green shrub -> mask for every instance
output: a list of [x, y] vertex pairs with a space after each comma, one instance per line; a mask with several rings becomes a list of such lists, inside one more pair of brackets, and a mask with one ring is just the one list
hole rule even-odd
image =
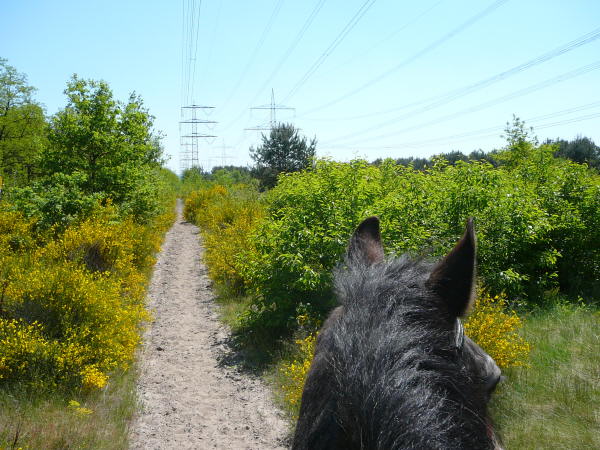
[[276, 188], [269, 192], [267, 199], [267, 218], [258, 227], [251, 239], [256, 251], [248, 256], [244, 270], [244, 276], [250, 289], [255, 295], [254, 305], [242, 318], [242, 326], [248, 328], [285, 331], [296, 316], [298, 307], [303, 304], [320, 315], [332, 306], [330, 290], [331, 270], [340, 259], [350, 234], [360, 218], [372, 213], [370, 209], [380, 194], [379, 170], [362, 161], [356, 161], [350, 164], [319, 161], [314, 171], [306, 171], [282, 176]]
[[[514, 301], [528, 304], [543, 301], [545, 291], [593, 285], [600, 275], [598, 264], [599, 177], [580, 165], [552, 157], [552, 147], [530, 147], [526, 154], [510, 151], [498, 154], [511, 162], [497, 168], [485, 162], [458, 162], [451, 167], [442, 159], [437, 159], [429, 171], [421, 172], [386, 161], [377, 168], [359, 160], [346, 164], [320, 160], [314, 169], [282, 176], [277, 186], [268, 194], [266, 218], [251, 236], [251, 244], [255, 251], [246, 258], [243, 274], [246, 284], [255, 297], [252, 307], [240, 318], [247, 329], [270, 329], [277, 335], [289, 329], [300, 305], [306, 305], [319, 316], [331, 307], [331, 270], [342, 258], [350, 234], [362, 218], [375, 214], [381, 219], [384, 242], [388, 251], [397, 253], [426, 251], [426, 255], [439, 256], [449, 251], [460, 236], [467, 217], [475, 217], [479, 247], [479, 275], [484, 286], [494, 295], [504, 292]], [[586, 261], [586, 268], [574, 270], [575, 261]]]
[[75, 173], [71, 175], [57, 173], [26, 187], [9, 190], [8, 196], [14, 209], [23, 213], [27, 217], [35, 219], [36, 227], [43, 230], [55, 226], [63, 228], [80, 218], [90, 214], [104, 197], [101, 193], [88, 194], [83, 191], [81, 185], [88, 179], [84, 173]]

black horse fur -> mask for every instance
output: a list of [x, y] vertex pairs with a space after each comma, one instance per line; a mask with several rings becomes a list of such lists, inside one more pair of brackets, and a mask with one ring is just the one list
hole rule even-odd
[[498, 446], [486, 409], [491, 393], [500, 379], [500, 371], [490, 356], [467, 337], [458, 336], [462, 331], [457, 322], [470, 308], [474, 296], [476, 245], [472, 219], [468, 221], [465, 233], [453, 250], [436, 264], [421, 259], [413, 260], [407, 257], [385, 259], [381, 242], [378, 218], [372, 217], [362, 222], [350, 240], [345, 263], [335, 271], [335, 291], [341, 306], [334, 309], [319, 333], [314, 358], [305, 385], [292, 448], [296, 450], [345, 449], [492, 449]]

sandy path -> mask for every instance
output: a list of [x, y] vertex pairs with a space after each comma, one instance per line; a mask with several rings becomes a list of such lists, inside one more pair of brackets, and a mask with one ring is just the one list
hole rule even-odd
[[131, 449], [282, 449], [287, 429], [281, 413], [273, 406], [269, 391], [258, 379], [239, 370], [234, 366], [226, 366], [218, 361], [228, 360], [227, 329], [218, 322], [206, 269], [201, 261], [202, 249], [198, 243], [198, 228], [182, 220], [180, 203], [178, 206], [178, 219], [167, 235], [154, 270], [149, 292], [148, 304], [156, 319], [145, 335], [145, 342], [141, 355], [141, 371], [138, 387], [138, 395], [143, 408], [132, 424]]

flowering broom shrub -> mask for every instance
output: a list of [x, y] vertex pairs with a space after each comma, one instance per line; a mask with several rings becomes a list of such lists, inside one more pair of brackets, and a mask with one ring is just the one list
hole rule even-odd
[[184, 210], [184, 218], [189, 222], [201, 225], [205, 212], [206, 207], [211, 200], [222, 198], [227, 196], [228, 192], [226, 187], [219, 185], [215, 185], [210, 187], [205, 188], [194, 191], [189, 194], [185, 201]]
[[135, 223], [130, 217], [120, 222], [116, 218], [116, 213], [112, 207], [100, 208], [89, 218], [77, 225], [70, 227], [57, 239], [52, 241], [38, 252], [37, 256], [48, 261], [72, 261], [85, 268], [89, 272], [101, 274], [118, 282], [122, 287], [123, 294], [139, 302], [143, 300], [146, 277], [140, 269], [151, 267], [154, 263], [154, 255], [159, 249], [161, 234], [149, 227]]
[[126, 368], [140, 339], [140, 323], [148, 318], [141, 299], [134, 299], [123, 296], [119, 281], [101, 274], [91, 273], [84, 268], [71, 263], [48, 266], [37, 262], [31, 271], [16, 276], [6, 292], [7, 307], [17, 316], [30, 323], [37, 321], [41, 326], [44, 338], [57, 350], [53, 358], [55, 365], [48, 374], [59, 380], [69, 383], [76, 383], [81, 380], [90, 378], [90, 366], [105, 375], [117, 367]]
[[296, 350], [297, 354], [296, 358], [290, 362], [283, 363], [280, 368], [280, 372], [283, 377], [282, 390], [284, 394], [284, 399], [291, 410], [297, 414], [300, 405], [303, 389], [314, 354], [316, 341], [316, 333], [311, 333], [303, 339], [299, 339], [295, 341], [297, 346]]
[[56, 348], [44, 338], [42, 326], [36, 322], [29, 324], [22, 319], [10, 319], [0, 318], [0, 383], [9, 379], [22, 379], [26, 378], [30, 380], [38, 379], [47, 373], [47, 368], [52, 366]]
[[35, 247], [35, 240], [32, 234], [33, 221], [25, 219], [20, 212], [12, 211], [2, 211], [0, 214], [0, 255], [5, 255], [9, 253], [21, 253], [30, 250]]
[[102, 388], [108, 381], [110, 372], [117, 368], [127, 368], [133, 359], [135, 349], [139, 342], [142, 323], [150, 318], [144, 307], [146, 273], [153, 263], [162, 233], [174, 215], [169, 211], [155, 219], [157, 226], [140, 225], [129, 219], [119, 220], [115, 209], [108, 205], [95, 211], [91, 216], [77, 224], [72, 225], [54, 237], [50, 234], [43, 238], [33, 232], [31, 224], [16, 213], [0, 211], [0, 227], [3, 232], [0, 236], [0, 383], [18, 382], [40, 387], [80, 387], [90, 390]]
[[264, 207], [256, 188], [251, 186], [239, 184], [227, 187], [216, 185], [192, 192], [185, 203], [185, 216], [193, 218], [193, 222], [199, 226], [203, 237], [203, 243], [205, 250], [205, 261], [208, 267], [210, 277], [215, 281], [235, 294], [239, 294], [243, 292], [245, 284], [243, 272], [248, 256], [255, 251], [250, 238], [257, 224], [261, 222], [264, 217]]
[[496, 362], [500, 368], [504, 368], [526, 366], [530, 351], [530, 344], [517, 333], [522, 326], [522, 319], [513, 311], [507, 309], [506, 295], [502, 294], [493, 296], [483, 290], [476, 300], [473, 311], [464, 324], [466, 334], [487, 352]]
[[212, 279], [236, 293], [242, 293], [244, 289], [244, 279], [241, 272], [247, 254], [253, 251], [249, 236], [253, 231], [256, 223], [261, 220], [263, 213], [262, 208], [250, 205], [238, 209], [235, 218], [226, 226], [222, 229], [204, 233], [205, 260], [209, 268], [209, 274]]

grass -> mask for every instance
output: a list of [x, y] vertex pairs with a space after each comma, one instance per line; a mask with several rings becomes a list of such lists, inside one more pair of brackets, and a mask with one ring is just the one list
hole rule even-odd
[[600, 337], [600, 310], [564, 304], [558, 304], [548, 309], [538, 311], [527, 316], [523, 332], [524, 337], [532, 344], [530, 367], [504, 371], [509, 380], [499, 387], [492, 403], [492, 413], [499, 433], [507, 449], [600, 449]]
[[[299, 385], [298, 380], [305, 377], [309, 367], [303, 365], [304, 360], [307, 356], [298, 344], [298, 341], [305, 341], [300, 339], [294, 342], [286, 342], [286, 344], [281, 346], [279, 357], [266, 373], [265, 378], [272, 387], [274, 394], [274, 398], [275, 402], [286, 415], [291, 424], [294, 428], [299, 414], [302, 389]], [[290, 371], [291, 367], [295, 368]]]
[[[104, 390], [87, 395], [75, 392], [43, 392], [12, 386], [0, 390], [0, 449], [128, 449], [128, 425], [137, 407], [135, 392], [135, 369], [114, 374], [110, 379], [109, 384]], [[68, 404], [74, 400], [92, 412], [87, 414]]]
[[236, 362], [244, 370], [270, 379], [269, 373], [273, 371], [274, 367], [289, 351], [287, 347], [291, 347], [286, 340], [275, 340], [270, 336], [257, 334], [248, 339], [247, 330], [240, 326], [239, 316], [250, 308], [252, 301], [251, 296], [239, 295], [216, 283], [214, 287], [216, 294], [215, 300], [219, 307], [218, 312], [219, 320], [230, 328], [233, 338], [231, 342], [232, 348], [237, 355]]
[[247, 296], [240, 296], [233, 293], [225, 287], [215, 284], [213, 287], [216, 293], [216, 301], [219, 306], [219, 316], [221, 321], [227, 325], [235, 332], [239, 325], [238, 316], [248, 309], [251, 302], [251, 297]]

